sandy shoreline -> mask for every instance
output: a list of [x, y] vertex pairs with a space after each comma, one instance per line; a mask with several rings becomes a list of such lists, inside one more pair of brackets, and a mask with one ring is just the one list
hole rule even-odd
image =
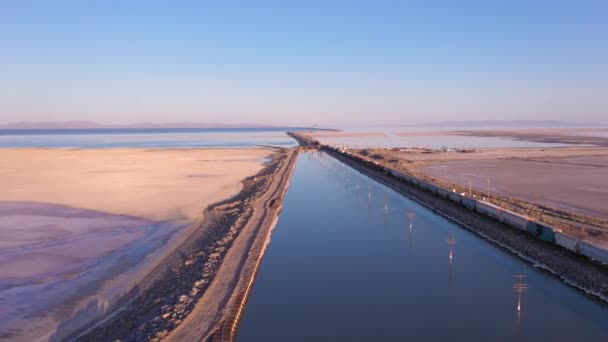
[[[208, 297], [213, 301], [217, 302], [218, 298], [226, 298], [220, 313], [211, 311], [201, 302], [183, 324], [168, 336], [168, 341], [200, 341], [202, 336], [207, 341], [226, 340], [232, 340], [235, 336], [236, 330], [246, 304], [247, 298], [254, 283], [256, 274], [262, 262], [265, 250], [270, 242], [272, 233], [278, 221], [284, 197], [289, 185], [299, 150], [290, 152], [280, 169], [276, 173], [268, 191], [254, 203], [254, 212], [238, 241], [234, 248], [229, 251], [219, 275], [224, 279], [220, 282], [224, 284], [230, 283], [230, 287], [219, 286], [211, 290]], [[233, 267], [238, 263], [238, 269]], [[232, 279], [231, 283], [228, 279]], [[212, 322], [216, 324], [208, 324]]]
[[279, 205], [281, 199], [276, 197], [286, 186], [295, 157], [296, 149], [276, 153], [272, 162], [254, 176], [248, 178], [244, 181], [242, 190], [232, 198], [220, 202], [207, 209], [204, 221], [185, 242], [149, 275], [129, 296], [131, 300], [114, 316], [78, 338], [84, 341], [104, 341], [119, 338], [123, 340], [157, 340], [169, 338], [176, 340], [198, 340], [210, 334], [223, 317], [225, 307], [248, 264], [248, 256], [254, 243], [261, 235], [260, 230], [269, 226], [273, 220], [271, 214]]
[[272, 152], [267, 149], [186, 149], [148, 150], [134, 149], [90, 150], [29, 149], [0, 149], [0, 222], [0, 330], [2, 337], [25, 341], [55, 339], [106, 312], [131, 288], [136, 285], [192, 233], [203, 219], [203, 208], [237, 193], [242, 189], [242, 179], [257, 172], [263, 167], [261, 163]]

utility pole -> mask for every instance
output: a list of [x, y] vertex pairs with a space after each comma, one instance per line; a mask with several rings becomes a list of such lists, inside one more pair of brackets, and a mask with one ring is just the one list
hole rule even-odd
[[491, 180], [488, 179], [487, 182], [487, 196], [489, 202], [490, 196], [490, 186]]
[[472, 184], [470, 177], [469, 179], [469, 197], [473, 198], [472, 197], [472, 187], [471, 182]]

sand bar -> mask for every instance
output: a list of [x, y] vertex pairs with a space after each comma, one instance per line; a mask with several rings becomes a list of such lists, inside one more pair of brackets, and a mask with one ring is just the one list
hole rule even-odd
[[203, 219], [203, 210], [209, 205], [238, 193], [243, 188], [240, 180], [261, 170], [263, 161], [272, 151], [265, 149], [168, 149], [164, 150], [124, 149], [80, 150], [45, 149], [0, 149], [0, 247], [0, 335], [16, 340], [46, 340], [60, 323], [89, 303], [105, 306], [109, 298], [123, 293], [138, 282], [187, 237]]
[[234, 301], [241, 297], [241, 284], [252, 280], [252, 269], [263, 253], [261, 246], [276, 223], [282, 200], [298, 151], [290, 149], [276, 152], [262, 170], [243, 181], [243, 188], [237, 195], [208, 207], [205, 212], [205, 220], [179, 248], [162, 262], [126, 299], [110, 317], [80, 334], [77, 341], [103, 341], [119, 339], [124, 341], [141, 340], [159, 341], [166, 339], [180, 341], [200, 341], [220, 327], [232, 310]]

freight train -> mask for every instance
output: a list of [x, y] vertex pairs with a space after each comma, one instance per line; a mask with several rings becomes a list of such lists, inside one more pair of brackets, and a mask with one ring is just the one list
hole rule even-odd
[[344, 149], [322, 146], [325, 148], [362, 164], [375, 170], [381, 171], [401, 181], [409, 183], [439, 196], [457, 203], [469, 209], [490, 217], [511, 227], [531, 235], [544, 242], [556, 245], [571, 252], [578, 254], [601, 264], [608, 266], [608, 249], [588, 241], [577, 239], [564, 233], [558, 228], [535, 220], [529, 217], [503, 208], [486, 201], [474, 199], [467, 196], [419, 179], [411, 175], [399, 172], [381, 165], [377, 162], [371, 159], [358, 155], [352, 153]]

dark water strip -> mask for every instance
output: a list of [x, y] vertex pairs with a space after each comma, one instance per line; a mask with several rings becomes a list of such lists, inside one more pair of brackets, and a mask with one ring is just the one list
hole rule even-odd
[[[608, 341], [608, 308], [603, 304], [564, 284], [554, 277], [533, 267], [514, 256], [492, 245], [417, 203], [391, 190], [324, 154], [310, 152], [300, 156], [284, 205], [284, 209], [259, 273], [239, 330], [237, 341], [305, 341], [484, 340], [501, 341], [524, 340], [549, 340]], [[410, 211], [414, 214], [410, 230]]]

